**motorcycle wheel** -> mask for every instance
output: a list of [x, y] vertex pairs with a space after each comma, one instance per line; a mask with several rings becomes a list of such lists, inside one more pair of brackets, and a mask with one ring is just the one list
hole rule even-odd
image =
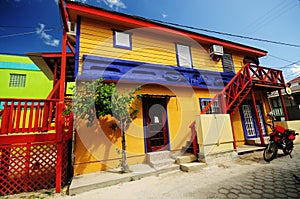
[[285, 155], [290, 155], [292, 153], [294, 146], [293, 142], [289, 142], [285, 148], [284, 147], [283, 151]]
[[273, 142], [270, 142], [264, 150], [263, 156], [265, 161], [268, 162], [272, 161], [276, 156], [278, 151], [278, 147], [277, 143]]

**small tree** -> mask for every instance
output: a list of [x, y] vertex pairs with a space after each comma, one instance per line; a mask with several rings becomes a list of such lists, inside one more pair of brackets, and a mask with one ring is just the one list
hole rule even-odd
[[87, 119], [88, 121], [87, 126], [91, 126], [94, 119], [95, 113], [98, 120], [100, 116], [111, 115], [115, 118], [115, 124], [110, 127], [115, 130], [119, 126], [121, 131], [122, 141], [122, 157], [121, 166], [122, 172], [128, 172], [129, 170], [127, 162], [126, 151], [126, 130], [132, 121], [137, 115], [138, 111], [136, 104], [137, 100], [139, 96], [134, 94], [139, 88], [132, 90], [123, 90], [123, 92], [118, 91], [115, 86], [115, 83], [104, 83], [102, 78], [100, 78], [99, 81], [89, 82], [82, 82], [80, 87], [74, 91], [74, 95], [76, 96], [74, 100], [74, 113], [78, 115], [82, 119]]

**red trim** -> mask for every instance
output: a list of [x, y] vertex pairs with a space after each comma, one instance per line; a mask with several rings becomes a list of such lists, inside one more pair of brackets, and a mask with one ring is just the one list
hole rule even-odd
[[62, 0], [58, 0], [59, 8], [60, 13], [64, 27], [65, 32], [66, 31], [69, 31], [68, 22], [68, 18], [69, 18], [66, 10], [64, 5], [64, 1]]
[[56, 141], [56, 133], [45, 133], [41, 134], [29, 134], [19, 135], [21, 134], [15, 135], [0, 135], [0, 145], [9, 145], [19, 143], [27, 143], [36, 142], [34, 143], [41, 142], [51, 142]]
[[256, 104], [255, 94], [254, 90], [251, 90], [251, 97], [254, 109], [254, 115], [257, 122], [257, 125], [259, 133], [261, 144], [261, 146], [265, 146], [265, 142], [263, 133], [260, 119], [257, 108], [255, 107], [257, 107]]
[[[62, 57], [62, 53], [61, 52], [59, 53], [41, 53], [41, 56], [44, 58], [61, 58]], [[66, 53], [66, 56], [69, 57], [73, 57], [75, 56], [71, 53]]]
[[152, 22], [141, 20], [136, 18], [132, 18], [129, 16], [127, 16], [98, 9], [90, 7], [87, 7], [79, 5], [69, 2], [67, 2], [66, 7], [68, 10], [72, 10], [80, 12], [83, 12], [92, 15], [123, 22], [130, 24], [131, 24], [144, 27], [149, 27], [158, 29], [162, 31], [168, 32], [173, 34], [182, 35], [198, 40], [211, 43], [213, 44], [217, 44], [225, 46], [225, 47], [234, 48], [238, 50], [247, 51], [247, 52], [256, 54], [259, 56], [265, 56], [268, 52], [257, 49], [225, 41], [220, 39], [214, 38], [207, 36], [202, 35], [173, 27], [163, 25]]

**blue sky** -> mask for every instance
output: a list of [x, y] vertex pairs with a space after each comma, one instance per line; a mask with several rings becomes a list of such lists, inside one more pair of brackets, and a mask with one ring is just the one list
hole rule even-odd
[[[278, 42], [289, 44], [298, 45], [298, 47], [293, 47], [286, 45], [279, 45], [267, 42], [262, 42], [200, 31], [198, 32], [263, 49], [269, 52], [268, 56], [261, 59], [261, 65], [269, 67], [283, 69], [286, 80], [290, 80], [300, 75], [300, 27], [299, 23], [300, 15], [300, 0], [190, 0], [186, 1], [180, 0], [77, 0], [81, 2], [120, 12], [168, 22], [191, 26], [204, 29]], [[27, 52], [57, 52], [61, 50], [61, 22], [58, 9], [57, 0], [0, 0], [0, 53], [23, 54]]]

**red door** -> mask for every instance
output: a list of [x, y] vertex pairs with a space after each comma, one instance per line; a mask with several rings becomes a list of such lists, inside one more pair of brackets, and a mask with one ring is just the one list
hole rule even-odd
[[147, 152], [152, 152], [162, 150], [168, 150], [168, 144], [169, 140], [167, 122], [167, 98], [156, 98], [152, 97], [154, 98], [143, 98], [143, 105], [144, 125], [146, 133], [146, 138]]

